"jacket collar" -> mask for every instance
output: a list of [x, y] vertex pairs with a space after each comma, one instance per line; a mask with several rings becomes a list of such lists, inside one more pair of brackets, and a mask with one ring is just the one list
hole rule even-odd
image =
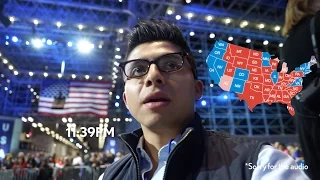
[[[185, 128], [181, 131], [182, 136], [186, 133], [186, 129], [190, 129], [190, 130], [192, 134], [192, 139], [195, 138], [202, 138], [205, 131], [204, 127], [202, 126], [201, 119], [200, 115], [196, 112], [195, 111], [194, 116]], [[135, 154], [137, 152], [135, 151], [139, 142], [140, 138], [143, 134], [142, 128], [140, 128], [130, 133], [123, 133], [118, 135], [118, 136], [128, 147], [131, 152]], [[188, 142], [192, 142], [194, 141], [190, 141]]]

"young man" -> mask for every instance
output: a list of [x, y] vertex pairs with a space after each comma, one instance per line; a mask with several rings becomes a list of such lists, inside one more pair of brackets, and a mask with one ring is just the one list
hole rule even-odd
[[[291, 157], [275, 149], [270, 145], [242, 138], [231, 137], [217, 132], [206, 131], [202, 125], [200, 116], [195, 110], [195, 101], [201, 98], [203, 91], [203, 83], [197, 79], [196, 65], [189, 48], [180, 31], [176, 26], [159, 20], [143, 21], [136, 25], [129, 38], [126, 60], [120, 64], [124, 76], [125, 86], [123, 97], [124, 102], [135, 119], [141, 124], [141, 128], [131, 133], [119, 135], [120, 139], [126, 144], [131, 153], [109, 166], [99, 178], [105, 180], [152, 180], [175, 180], [244, 179], [308, 179], [300, 169], [288, 170], [284, 167], [274, 168], [269, 165], [297, 165]], [[261, 167], [253, 169], [257, 165]]]

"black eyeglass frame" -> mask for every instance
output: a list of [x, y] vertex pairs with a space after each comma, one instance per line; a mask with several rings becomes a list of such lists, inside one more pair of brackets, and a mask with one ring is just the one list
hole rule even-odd
[[[193, 73], [195, 78], [196, 78], [196, 71], [195, 73], [192, 65], [188, 57], [188, 53], [186, 52], [174, 52], [176, 53], [171, 53], [165, 54], [154, 59], [146, 59], [142, 58], [138, 59], [134, 59], [127, 61], [119, 63], [119, 66], [123, 73], [127, 78], [138, 78], [143, 76], [147, 74], [149, 71], [151, 64], [155, 64], [161, 72], [174, 72], [179, 70], [182, 69], [183, 66], [186, 58], [189, 63], [190, 63], [191, 69]], [[177, 54], [181, 55], [182, 59], [182, 61], [181, 68], [171, 71], [164, 71], [159, 68], [158, 63], [161, 58], [165, 56], [171, 55], [173, 54]], [[148, 69], [143, 75], [132, 77], [128, 76], [125, 72], [125, 68], [126, 64], [127, 64], [134, 61], [140, 61], [142, 60], [148, 63]]]

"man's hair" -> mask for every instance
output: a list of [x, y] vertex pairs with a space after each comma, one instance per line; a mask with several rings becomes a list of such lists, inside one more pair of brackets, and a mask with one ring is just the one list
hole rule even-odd
[[145, 43], [153, 42], [158, 41], [167, 41], [176, 45], [182, 49], [182, 50], [188, 54], [187, 59], [192, 68], [192, 70], [194, 74], [195, 79], [197, 79], [197, 72], [195, 60], [191, 53], [190, 49], [180, 30], [176, 25], [165, 22], [167, 21], [161, 20], [157, 20], [153, 19], [151, 20], [145, 20], [141, 21], [136, 25], [135, 26], [132, 31], [128, 36], [128, 47], [126, 52], [125, 59], [126, 60], [133, 49], [139, 45]]

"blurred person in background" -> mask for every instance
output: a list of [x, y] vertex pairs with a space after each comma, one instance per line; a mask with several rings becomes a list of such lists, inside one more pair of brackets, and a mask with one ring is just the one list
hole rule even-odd
[[0, 169], [11, 169], [13, 167], [13, 163], [12, 156], [11, 154], [6, 154], [5, 158], [3, 160], [2, 164], [2, 168]]
[[77, 152], [75, 157], [73, 158], [72, 162], [72, 166], [79, 166], [83, 165], [83, 160], [79, 152]]
[[[288, 73], [301, 65], [310, 61], [313, 56], [320, 62], [319, 55], [317, 59], [317, 54], [319, 54], [320, 44], [320, 0], [289, 0], [287, 6], [286, 11], [285, 24], [283, 30], [283, 34], [286, 38], [282, 51], [282, 57], [287, 64], [288, 68]], [[305, 158], [305, 164], [309, 167], [306, 171], [307, 175], [312, 179], [316, 180], [320, 179], [320, 173], [319, 169], [320, 165], [320, 109], [319, 102], [313, 102], [311, 97], [311, 104], [307, 107], [296, 98], [292, 98], [292, 105], [295, 111], [295, 116], [294, 116], [302, 150]], [[302, 93], [319, 75], [316, 74], [317, 65], [313, 65], [311, 68], [312, 72], [303, 77], [303, 86]], [[315, 17], [315, 41], [317, 44], [318, 50], [314, 49], [312, 42], [310, 27], [312, 17]], [[319, 90], [312, 94], [320, 94]]]

